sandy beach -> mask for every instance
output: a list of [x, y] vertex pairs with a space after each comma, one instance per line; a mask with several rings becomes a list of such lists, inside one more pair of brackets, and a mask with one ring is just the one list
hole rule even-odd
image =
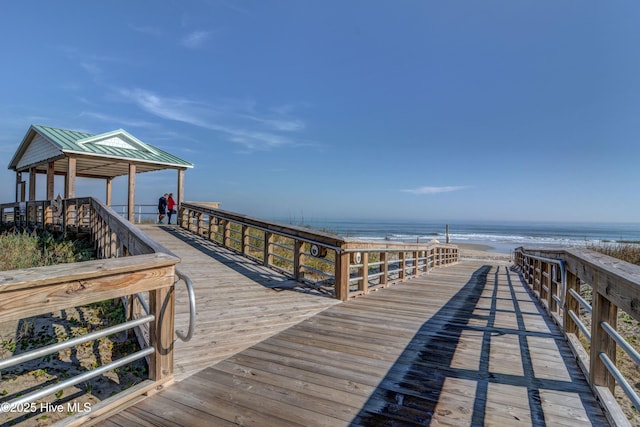
[[460, 258], [463, 259], [491, 260], [502, 261], [510, 261], [512, 257], [508, 254], [498, 253], [489, 251], [494, 248], [488, 245], [477, 244], [461, 243], [454, 243], [458, 247], [460, 251]]

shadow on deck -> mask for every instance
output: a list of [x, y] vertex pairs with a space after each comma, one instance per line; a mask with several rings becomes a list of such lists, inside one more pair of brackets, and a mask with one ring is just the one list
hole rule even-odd
[[[575, 410], [567, 412], [567, 416], [582, 424], [603, 425], [607, 423], [582, 374], [573, 362], [570, 350], [557, 327], [547, 319], [540, 307], [535, 306], [535, 312], [525, 311], [520, 307], [518, 293], [527, 288], [522, 286], [516, 273], [517, 289], [512, 280], [512, 273], [503, 266], [494, 270], [492, 284], [488, 285], [487, 278], [492, 266], [485, 265], [474, 272], [466, 285], [440, 310], [422, 326], [354, 420], [352, 424], [369, 426], [405, 424], [429, 425], [434, 418], [441, 422], [457, 412], [456, 421], [460, 425], [514, 424], [520, 422], [537, 426], [554, 425], [561, 421], [549, 422], [550, 414], [545, 418], [545, 409], [554, 404], [549, 398], [550, 394], [573, 396], [580, 401], [584, 413], [579, 416]], [[531, 346], [537, 340], [552, 341], [564, 358], [551, 361], [564, 367], [569, 377], [559, 378], [536, 371], [542, 367], [538, 359], [535, 367]], [[517, 329], [498, 326], [499, 302], [507, 296], [513, 304], [513, 313]], [[480, 349], [480, 356], [472, 367], [462, 361], [462, 353], [471, 336]], [[522, 371], [517, 373], [508, 368], [502, 371], [499, 366], [502, 355], [506, 359], [518, 353]], [[524, 316], [539, 315], [549, 331], [527, 330]], [[517, 341], [517, 348], [506, 348], [493, 338], [510, 337], [513, 344]], [[483, 298], [488, 298], [486, 291], [490, 292], [491, 308], [478, 311]], [[503, 388], [506, 401], [498, 402], [490, 395]], [[506, 289], [500, 290], [499, 280], [501, 268], [505, 271]], [[457, 399], [454, 403], [442, 396], [453, 392]], [[490, 406], [492, 401], [505, 407], [497, 411]], [[533, 308], [531, 304], [527, 304], [529, 311]]]
[[335, 305], [175, 384], [167, 389], [104, 421], [102, 425], [201, 425], [313, 426], [318, 425], [352, 426], [469, 425], [608, 425], [560, 332], [542, 313], [518, 275], [507, 268], [507, 264], [486, 265], [470, 262], [464, 262], [344, 303]]
[[289, 290], [329, 297], [333, 298], [333, 287], [316, 287], [293, 280], [276, 271], [252, 261], [252, 260], [221, 247], [214, 242], [201, 237], [180, 227], [166, 226], [161, 225], [159, 228], [210, 258], [265, 287], [278, 291], [285, 290]]

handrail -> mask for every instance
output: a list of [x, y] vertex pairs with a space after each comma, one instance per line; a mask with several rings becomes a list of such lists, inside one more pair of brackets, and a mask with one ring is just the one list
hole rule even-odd
[[565, 262], [562, 260], [552, 258], [533, 255], [524, 253], [522, 248], [517, 248], [513, 251], [516, 253], [519, 253], [523, 256], [554, 264], [559, 266], [560, 270], [561, 278], [560, 282], [561, 287], [560, 296], [560, 305], [564, 308], [566, 301], [566, 294], [567, 290], [566, 285], [566, 273]]
[[3, 402], [0, 406], [0, 413], [5, 412], [10, 412], [15, 409], [26, 405], [71, 386], [81, 383], [114, 369], [128, 364], [137, 360], [141, 359], [154, 353], [155, 347], [148, 347], [97, 368], [76, 376], [25, 395], [8, 402]]
[[181, 228], [205, 238], [223, 247], [284, 274], [298, 281], [314, 287], [324, 294], [331, 293], [338, 299], [343, 300], [367, 293], [378, 287], [383, 287], [426, 273], [432, 269], [450, 264], [458, 261], [458, 248], [454, 245], [435, 243], [412, 243], [359, 241], [332, 233], [299, 226], [258, 219], [193, 202], [181, 203], [178, 212], [178, 223]]
[[[3, 402], [0, 406], [0, 413], [10, 411], [36, 401], [66, 388], [88, 380], [116, 368], [146, 357], [156, 350], [152, 347], [146, 347], [141, 350], [110, 363], [58, 383], [51, 385], [8, 402]], [[15, 356], [0, 360], [0, 369], [4, 369], [42, 357], [81, 344], [113, 334], [134, 328], [141, 325], [149, 323], [156, 319], [154, 315], [150, 315], [123, 323], [58, 343], [50, 345]]]
[[605, 353], [602, 352], [598, 354], [600, 359], [604, 364], [609, 372], [616, 380], [632, 403], [636, 408], [640, 407], [640, 397], [636, 393], [632, 386], [629, 383], [622, 375], [622, 374], [615, 364]]
[[[4, 272], [0, 272], [0, 295], [11, 295], [11, 298], [0, 299], [0, 322], [14, 321], [55, 311], [118, 298], [138, 299], [148, 313], [134, 319], [132, 311], [127, 322], [47, 347], [37, 348], [27, 353], [10, 357], [0, 362], [0, 366], [19, 364], [47, 354], [121, 330], [148, 326], [153, 342], [140, 344], [143, 350], [51, 386], [45, 386], [10, 402], [2, 402], [2, 409], [9, 408], [48, 396], [69, 386], [74, 385], [141, 358], [149, 357], [148, 379], [127, 393], [128, 398], [146, 393], [152, 388], [158, 388], [173, 378], [173, 335], [158, 333], [158, 331], [174, 329], [174, 283], [176, 264], [181, 260], [98, 200], [88, 197], [55, 201], [34, 201], [0, 205], [0, 222], [30, 229], [49, 229], [55, 232], [89, 233], [99, 260]], [[114, 399], [98, 402], [92, 409], [91, 413], [99, 412], [112, 404]]]
[[[587, 249], [532, 249], [518, 248], [515, 252], [515, 263], [521, 267], [522, 275], [534, 292], [542, 301], [544, 296], [542, 290], [549, 279], [549, 266], [561, 263], [566, 267], [562, 271], [564, 284], [558, 291], [552, 286], [548, 286], [549, 291], [547, 297], [552, 301], [555, 290], [564, 295], [563, 302], [554, 313], [550, 305], [546, 306], [553, 318], [562, 328], [570, 346], [592, 389], [607, 411], [607, 415], [615, 425], [618, 421], [625, 422], [626, 418], [617, 405], [613, 394], [615, 386], [619, 385], [633, 405], [640, 407], [640, 391], [633, 388], [624, 377], [616, 365], [616, 350], [619, 346], [636, 366], [640, 368], [640, 353], [613, 327], [618, 323], [618, 310], [640, 322], [640, 267]], [[591, 304], [580, 294], [585, 288], [593, 300]], [[591, 316], [589, 331], [580, 316]], [[587, 349], [580, 339], [580, 333], [588, 343]]]
[[176, 268], [175, 272], [177, 277], [185, 283], [187, 289], [189, 301], [189, 325], [188, 332], [186, 335], [181, 331], [176, 330], [176, 335], [184, 342], [190, 341], [194, 333], [195, 327], [196, 305], [195, 298], [195, 294], [192, 283], [190, 278], [180, 270]]
[[12, 356], [6, 359], [0, 360], [0, 370], [5, 369], [8, 367], [27, 362], [74, 346], [120, 332], [148, 323], [154, 320], [156, 316], [148, 315], [147, 316], [110, 327], [84, 335], [67, 340], [24, 353], [17, 356]]

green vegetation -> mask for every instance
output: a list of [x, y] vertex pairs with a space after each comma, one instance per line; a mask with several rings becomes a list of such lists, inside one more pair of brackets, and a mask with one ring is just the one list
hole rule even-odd
[[632, 243], [604, 243], [602, 244], [591, 244], [586, 247], [588, 249], [614, 257], [633, 264], [640, 265], [640, 244]]
[[52, 234], [45, 232], [39, 234], [33, 233], [19, 233], [6, 232], [0, 235], [0, 271], [28, 268], [88, 260], [94, 257], [93, 249], [88, 242], [82, 240], [74, 241], [66, 241], [60, 238], [55, 238]]

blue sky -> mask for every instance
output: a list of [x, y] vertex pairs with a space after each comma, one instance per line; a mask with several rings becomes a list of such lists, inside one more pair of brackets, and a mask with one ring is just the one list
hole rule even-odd
[[[101, 134], [121, 127], [142, 140], [196, 164], [186, 175], [186, 201], [220, 201], [222, 208], [264, 218], [303, 218], [310, 221], [334, 218], [414, 219], [436, 220], [639, 221], [640, 145], [640, 2], [563, 1], [231, 1], [22, 1], [4, 2], [0, 20], [0, 152], [7, 166], [31, 123]], [[175, 190], [176, 175], [174, 171], [137, 175], [137, 204], [154, 203], [160, 193]], [[0, 201], [14, 201], [14, 173], [3, 167]], [[78, 195], [104, 196], [104, 183], [89, 180], [78, 184]], [[126, 201], [126, 176], [115, 180], [114, 204]]]

